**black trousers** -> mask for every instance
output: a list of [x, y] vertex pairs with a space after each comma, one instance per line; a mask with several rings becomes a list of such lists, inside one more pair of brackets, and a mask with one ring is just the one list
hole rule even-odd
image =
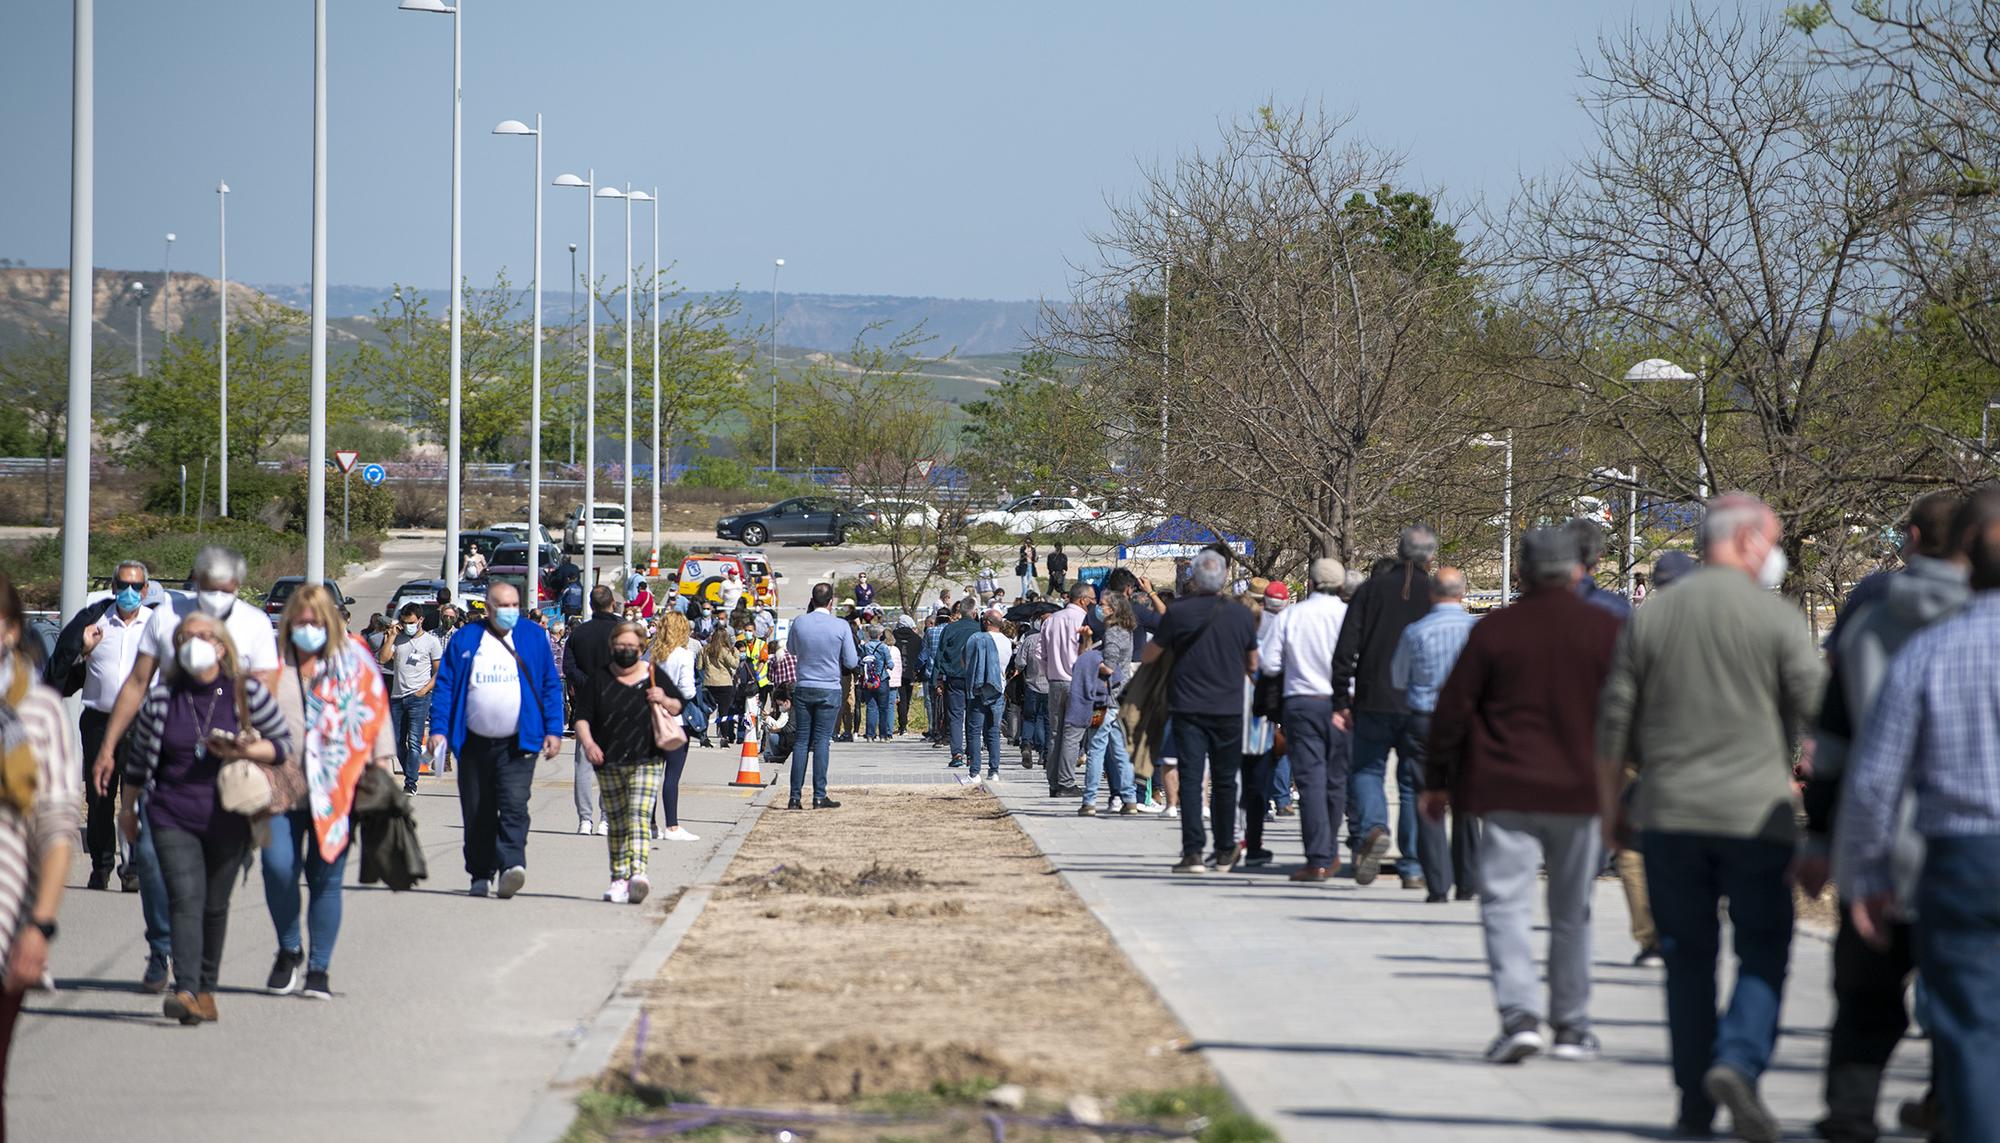
[[1246, 756], [1242, 758], [1240, 800], [1244, 815], [1243, 841], [1247, 850], [1263, 849], [1263, 833], [1270, 800], [1270, 788], [1278, 756], [1274, 750]]
[[109, 721], [108, 714], [85, 708], [79, 720], [86, 808], [85, 842], [93, 873], [109, 872], [117, 866], [119, 853], [116, 820], [122, 767], [114, 767], [107, 793], [100, 795], [96, 790], [92, 775], [93, 763], [103, 744]]
[[1182, 857], [1199, 857], [1207, 841], [1198, 802], [1205, 770], [1212, 768], [1210, 805], [1217, 852], [1227, 851], [1236, 844], [1235, 821], [1239, 772], [1242, 766], [1243, 719], [1241, 714], [1215, 715], [1172, 712], [1172, 718], [1179, 763], [1183, 807], [1181, 817]]
[[219, 835], [199, 835], [182, 830], [154, 827], [151, 832], [160, 871], [167, 890], [171, 923], [171, 943], [175, 977], [181, 990], [204, 994], [215, 991], [226, 934], [231, 894], [249, 846], [248, 832], [234, 831]]
[[1877, 1138], [1876, 1111], [1884, 1068], [1909, 1027], [1904, 991], [1915, 966], [1911, 924], [1891, 924], [1889, 948], [1878, 950], [1868, 945], [1854, 928], [1846, 899], [1840, 902], [1840, 926], [1834, 947], [1833, 980], [1836, 1009], [1830, 1032], [1824, 1091], [1828, 1114], [1822, 1126], [1825, 1137], [1839, 1143], [1870, 1143]]

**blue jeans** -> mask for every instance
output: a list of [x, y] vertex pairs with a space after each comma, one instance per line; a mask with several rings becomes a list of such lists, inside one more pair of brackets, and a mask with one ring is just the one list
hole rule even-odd
[[158, 968], [163, 972], [172, 964], [171, 915], [167, 889], [155, 850], [146, 805], [147, 795], [141, 792], [137, 805], [139, 828], [138, 838], [131, 850], [128, 868], [139, 880], [142, 913], [149, 954], [148, 970]]
[[[1681, 1119], [1707, 1124], [1716, 1110], [1703, 1091], [1703, 1075], [1713, 1064], [1727, 1064], [1754, 1082], [1768, 1066], [1774, 1048], [1794, 921], [1793, 898], [1784, 876], [1794, 851], [1792, 845], [1754, 839], [1649, 831], [1640, 837], [1653, 913], [1667, 972], [1666, 997], [1673, 1075], [1681, 1094]], [[1739, 970], [1727, 1008], [1718, 1019], [1716, 970], [1719, 951], [1719, 902], [1727, 897]]]
[[1022, 693], [1022, 724], [1019, 744], [1025, 757], [1030, 751], [1046, 755], [1048, 694], [1024, 687]]
[[1094, 805], [1107, 760], [1111, 763], [1111, 787], [1114, 794], [1128, 804], [1137, 804], [1133, 767], [1122, 729], [1114, 710], [1109, 711], [1102, 725], [1086, 730], [1085, 745], [1085, 776], [1082, 805]]
[[412, 693], [390, 699], [390, 714], [406, 791], [415, 792], [418, 787], [419, 772], [424, 754], [424, 739], [428, 716], [429, 696]]
[[1353, 753], [1351, 761], [1349, 797], [1358, 803], [1358, 830], [1350, 845], [1375, 828], [1389, 826], [1385, 784], [1387, 759], [1392, 747], [1398, 754], [1399, 813], [1395, 832], [1399, 851], [1396, 866], [1399, 876], [1412, 878], [1421, 875], [1419, 817], [1417, 810], [1422, 744], [1416, 743], [1410, 714], [1355, 710], [1353, 717]]
[[968, 708], [968, 697], [965, 682], [960, 678], [947, 678], [945, 686], [946, 714], [951, 756], [953, 761], [963, 760], [966, 753], [966, 736]]
[[1935, 1057], [1934, 1072], [1953, 1139], [1980, 1138], [2000, 1124], [2000, 1089], [1992, 1081], [1992, 1061], [2000, 1055], [2000, 930], [2000, 901], [1992, 890], [2000, 871], [2000, 836], [1930, 838], [1918, 891], [1917, 959], [1928, 996], [1926, 1025], [1932, 1035]]
[[794, 744], [790, 775], [790, 797], [799, 800], [804, 783], [808, 753], [813, 757], [813, 798], [816, 803], [826, 798], [831, 738], [841, 702], [840, 691], [832, 688], [801, 687], [793, 691]]
[[353, 846], [353, 835], [338, 857], [329, 863], [322, 858], [309, 811], [295, 810], [270, 820], [271, 842], [262, 850], [262, 870], [266, 903], [275, 928], [279, 950], [302, 950], [299, 884], [302, 867], [308, 891], [306, 917], [313, 938], [307, 964], [308, 971], [328, 971], [342, 918], [342, 880], [347, 857]]
[[1280, 756], [1274, 766], [1269, 792], [1269, 796], [1280, 809], [1290, 807], [1293, 801], [1292, 790], [1293, 775], [1289, 753]]
[[871, 690], [857, 689], [857, 697], [862, 706], [864, 717], [864, 738], [887, 738], [893, 735], [895, 724], [894, 702], [896, 691], [886, 686]]
[[962, 689], [956, 692], [965, 698], [966, 748], [968, 773], [976, 777], [979, 773], [983, 745], [987, 772], [997, 776], [1000, 763], [1001, 736], [1000, 731], [1005, 708], [1004, 692], [997, 692], [991, 696], [971, 695]]

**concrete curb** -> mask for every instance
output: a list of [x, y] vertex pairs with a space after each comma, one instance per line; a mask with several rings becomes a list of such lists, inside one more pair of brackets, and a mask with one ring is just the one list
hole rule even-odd
[[511, 1143], [557, 1143], [576, 1118], [576, 1095], [610, 1065], [613, 1055], [637, 1020], [644, 1003], [645, 991], [699, 917], [745, 840], [775, 796], [776, 781], [756, 795], [749, 810], [734, 824], [717, 849], [622, 976], [619, 983], [511, 1136]]

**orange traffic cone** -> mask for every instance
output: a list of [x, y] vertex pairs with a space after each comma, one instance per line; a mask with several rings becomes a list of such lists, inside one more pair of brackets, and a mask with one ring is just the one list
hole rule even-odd
[[660, 574], [659, 555], [659, 549], [653, 548], [650, 555], [647, 576], [657, 578]]
[[765, 784], [762, 777], [758, 743], [760, 736], [752, 729], [745, 734], [740, 755], [738, 776], [729, 784], [734, 787], [762, 788]]

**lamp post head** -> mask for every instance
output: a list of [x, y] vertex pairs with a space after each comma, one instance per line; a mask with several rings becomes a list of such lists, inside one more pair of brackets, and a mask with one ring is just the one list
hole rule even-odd
[[128, 289], [134, 293], [143, 296], [147, 291], [143, 282], [135, 281], [129, 284]]
[[632, 201], [639, 202], [650, 202], [655, 201], [653, 196], [645, 191], [641, 190], [629, 191], [629, 197]]
[[170, 232], [165, 235], [166, 242], [170, 244], [176, 241], [177, 237], [176, 234]]
[[438, 14], [457, 15], [457, 7], [442, 3], [442, 0], [403, 0], [399, 5], [400, 10]]
[[623, 199], [627, 197], [626, 193], [615, 187], [607, 186], [596, 189], [595, 197], [603, 199]]
[[216, 189], [218, 194], [226, 195], [230, 193], [230, 189], [226, 182], [219, 182]]
[[538, 131], [519, 120], [510, 119], [500, 122], [491, 132], [496, 135], [513, 135], [532, 136], [537, 135]]
[[777, 258], [774, 262], [775, 267], [783, 267], [786, 261], [782, 258]]
[[551, 185], [565, 187], [586, 188], [590, 186], [589, 182], [571, 173], [565, 173], [560, 175], [552, 181]]
[[1696, 376], [1673, 362], [1665, 359], [1655, 358], [1641, 361], [1629, 369], [1622, 379], [1628, 383], [1669, 382], [1685, 382], [1699, 380]]
[[578, 247], [577, 243], [572, 242], [568, 244], [568, 250], [572, 255], [577, 252]]

